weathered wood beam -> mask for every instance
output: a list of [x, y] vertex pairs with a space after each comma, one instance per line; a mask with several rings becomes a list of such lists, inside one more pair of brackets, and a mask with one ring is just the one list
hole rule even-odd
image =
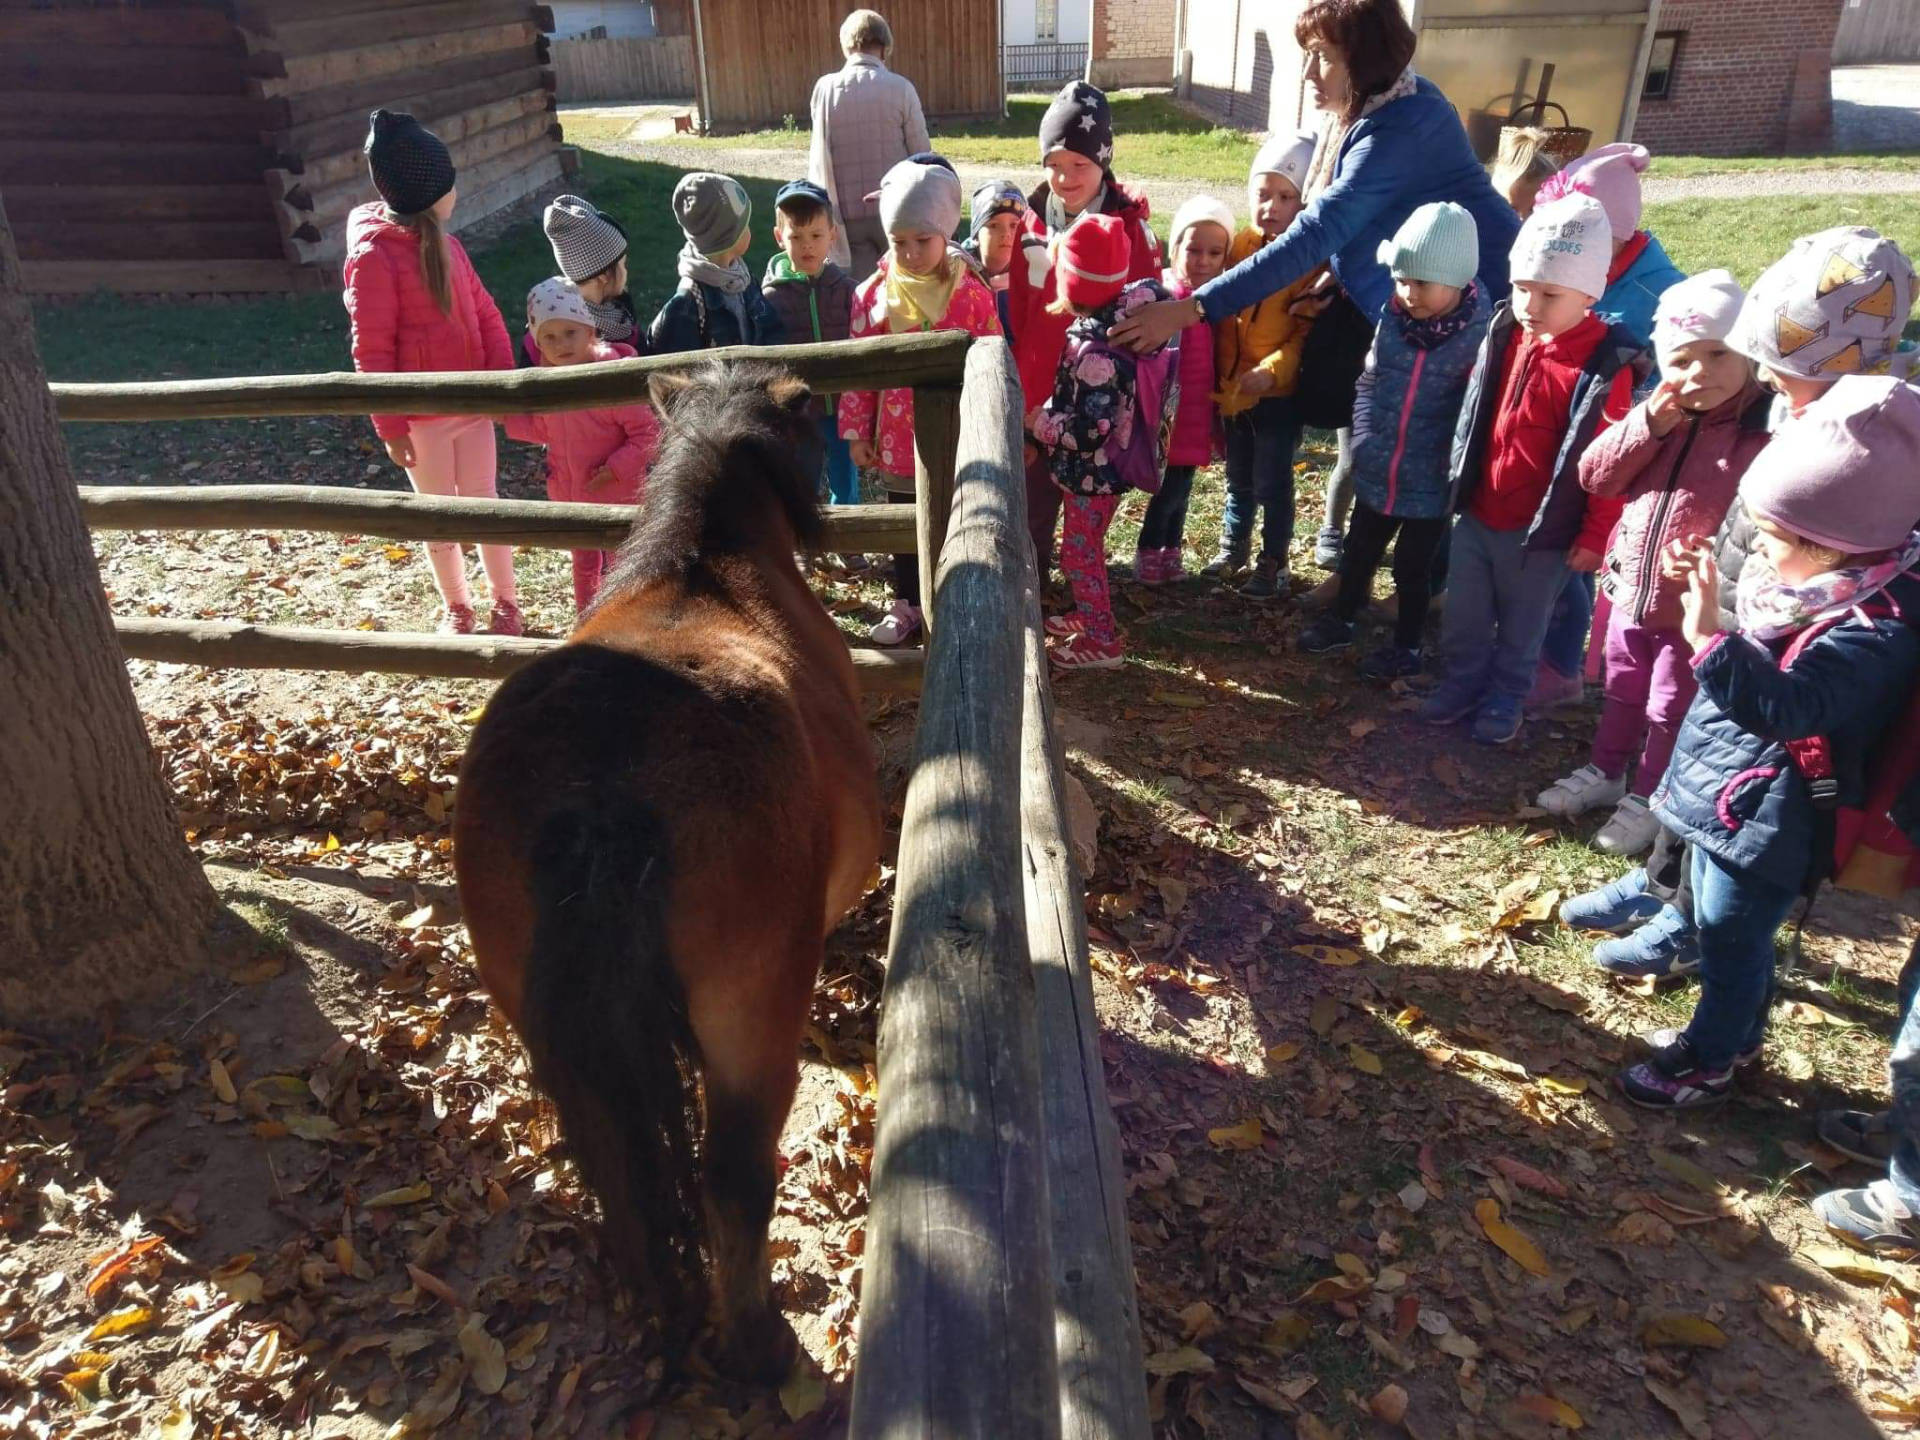
[[[561, 642], [548, 639], [352, 631], [144, 617], [115, 616], [115, 633], [127, 658], [202, 666], [213, 669], [272, 669], [420, 675], [437, 678], [499, 680]], [[849, 649], [863, 693], [909, 697], [919, 691], [922, 651], [886, 651], [858, 647]]]
[[968, 357], [952, 522], [942, 548], [937, 594], [941, 623], [932, 633], [901, 836], [892, 932], [878, 1040], [879, 1100], [865, 1249], [860, 1361], [854, 1380], [851, 1439], [1047, 1440], [1060, 1434], [1034, 1001], [1022, 899], [1019, 774], [1023, 651], [1020, 611], [1027, 542], [1014, 367], [1004, 340], [979, 340]]
[[[615, 549], [624, 540], [641, 506], [426, 495], [402, 490], [366, 490], [304, 485], [163, 486], [81, 486], [76, 487], [89, 529], [103, 531], [256, 530], [353, 534], [398, 540], [503, 544], [562, 549]], [[914, 553], [917, 543], [913, 513], [900, 505], [824, 506], [826, 550], [849, 553]]]
[[532, 413], [583, 409], [646, 399], [648, 375], [710, 364], [773, 363], [792, 371], [821, 394], [837, 394], [849, 390], [950, 383], [962, 369], [971, 337], [959, 332], [931, 332], [834, 343], [763, 348], [733, 347], [691, 354], [633, 358], [577, 367], [468, 372], [346, 373], [110, 383], [56, 383], [49, 386], [62, 420], [109, 422], [304, 415], [431, 414], [435, 415]]
[[958, 386], [926, 387], [916, 390], [913, 397], [916, 492], [915, 509], [919, 532], [918, 563], [924, 623], [930, 635], [935, 623], [935, 575], [941, 546], [939, 540], [947, 533], [952, 511], [960, 420], [961, 392]]

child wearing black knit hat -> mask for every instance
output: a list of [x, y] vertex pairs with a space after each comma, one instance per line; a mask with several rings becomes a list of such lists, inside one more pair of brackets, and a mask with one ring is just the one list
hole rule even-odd
[[[446, 230], [456, 202], [455, 169], [446, 145], [411, 116], [382, 109], [372, 112], [364, 149], [372, 182], [382, 199], [356, 207], [348, 218], [344, 301], [350, 317], [353, 359], [362, 372], [513, 369], [512, 346], [500, 314], [458, 240]], [[421, 493], [492, 498], [496, 493], [497, 458], [493, 422], [487, 417], [376, 415], [372, 422], [390, 457]], [[442, 630], [469, 634], [477, 629], [461, 547], [452, 543], [432, 543], [426, 548], [445, 611]], [[491, 592], [490, 632], [509, 636], [523, 633], [510, 545], [481, 545], [480, 554]]]

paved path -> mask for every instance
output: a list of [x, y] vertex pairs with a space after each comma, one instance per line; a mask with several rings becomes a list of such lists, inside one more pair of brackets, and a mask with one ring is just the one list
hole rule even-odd
[[1833, 71], [1834, 149], [1841, 152], [1875, 149], [1920, 148], [1920, 64], [1842, 66]]

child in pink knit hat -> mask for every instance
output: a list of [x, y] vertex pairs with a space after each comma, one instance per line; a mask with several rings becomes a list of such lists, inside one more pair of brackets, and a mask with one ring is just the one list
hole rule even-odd
[[1618, 1076], [1627, 1099], [1650, 1108], [1679, 1109], [1714, 1103], [1729, 1094], [1736, 1069], [1760, 1057], [1774, 985], [1774, 933], [1800, 894], [1832, 872], [1834, 811], [1863, 803], [1869, 759], [1890, 721], [1902, 712], [1920, 669], [1920, 422], [1920, 391], [1888, 377], [1844, 378], [1784, 428], [1748, 469], [1742, 488], [1759, 534], [1737, 584], [1735, 634], [1722, 630], [1718, 567], [1710, 544], [1675, 542], [1662, 559], [1667, 573], [1684, 584], [1682, 625], [1699, 687], [1653, 805], [1663, 824], [1688, 840], [1702, 989], [1687, 1028], [1653, 1033], [1651, 1057]]

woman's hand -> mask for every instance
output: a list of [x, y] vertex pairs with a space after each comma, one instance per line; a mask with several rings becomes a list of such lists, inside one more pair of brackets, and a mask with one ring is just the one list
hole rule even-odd
[[1237, 383], [1237, 389], [1240, 395], [1248, 397], [1256, 397], [1265, 396], [1275, 390], [1277, 383], [1274, 376], [1268, 371], [1257, 367], [1242, 374]]
[[1289, 305], [1290, 314], [1312, 318], [1317, 317], [1329, 308], [1338, 293], [1337, 284], [1330, 272], [1323, 273], [1312, 288]]
[[1144, 305], [1122, 320], [1111, 329], [1108, 336], [1113, 343], [1144, 353], [1166, 344], [1189, 324], [1198, 323], [1191, 300], [1170, 299]]
[[863, 469], [873, 468], [876, 460], [875, 447], [870, 439], [856, 438], [849, 441], [850, 455], [856, 467]]
[[411, 470], [416, 462], [416, 453], [410, 435], [404, 435], [383, 441], [390, 459], [395, 465], [405, 470]]
[[1568, 552], [1567, 563], [1570, 570], [1576, 573], [1594, 573], [1599, 569], [1603, 558], [1600, 552], [1587, 547], [1577, 547]]

